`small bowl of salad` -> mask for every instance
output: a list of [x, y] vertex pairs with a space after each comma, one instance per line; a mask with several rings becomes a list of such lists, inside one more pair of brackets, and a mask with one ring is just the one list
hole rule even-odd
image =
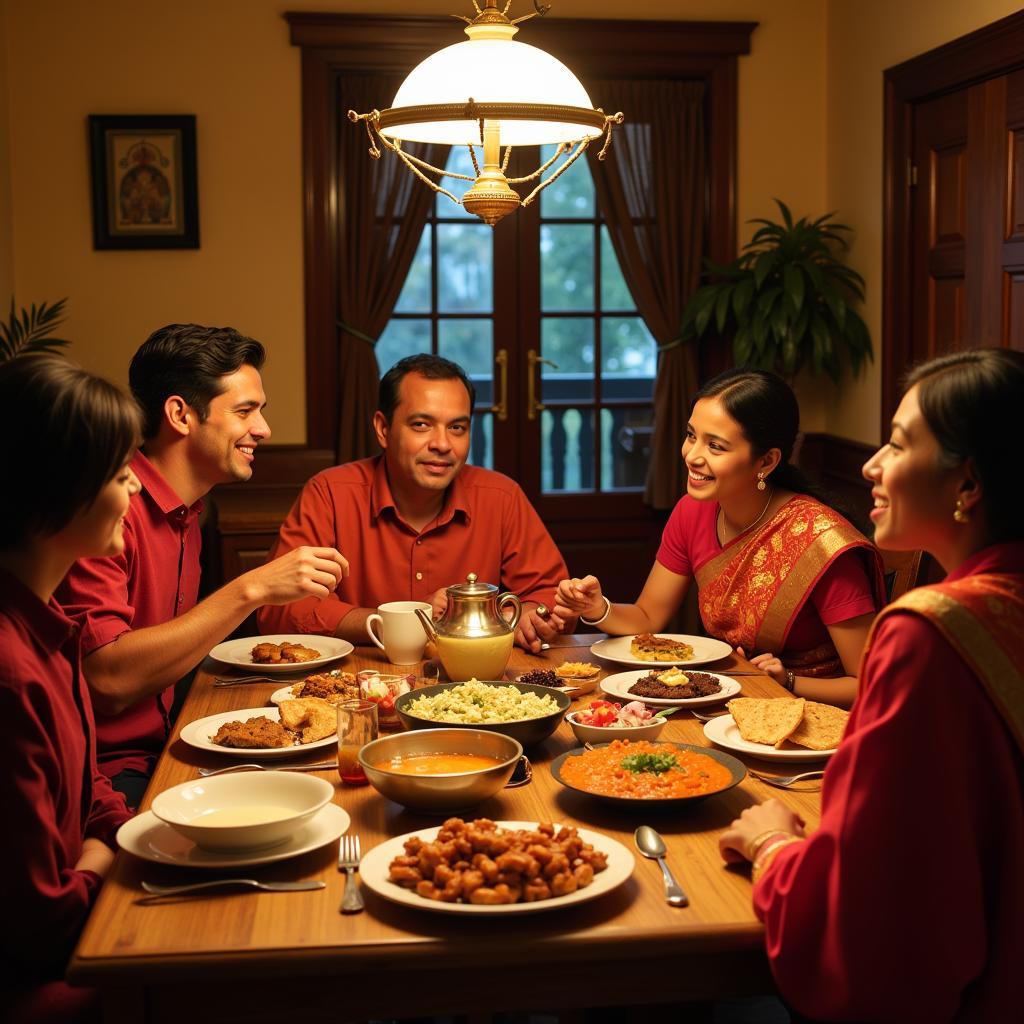
[[586, 707], [564, 715], [579, 742], [596, 744], [607, 743], [615, 739], [642, 740], [655, 740], [665, 726], [667, 720], [663, 713], [655, 714], [640, 701], [625, 703], [603, 700], [595, 700]]

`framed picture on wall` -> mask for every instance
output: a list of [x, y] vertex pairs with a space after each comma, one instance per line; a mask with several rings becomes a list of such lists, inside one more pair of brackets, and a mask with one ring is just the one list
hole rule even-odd
[[146, 249], [199, 248], [196, 141], [196, 120], [194, 115], [89, 115], [94, 249]]

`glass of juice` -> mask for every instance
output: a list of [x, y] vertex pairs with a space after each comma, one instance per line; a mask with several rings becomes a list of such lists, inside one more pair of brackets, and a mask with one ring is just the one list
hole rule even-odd
[[377, 714], [377, 703], [369, 700], [353, 700], [340, 703], [337, 710], [338, 720], [338, 762], [341, 781], [348, 785], [365, 785], [368, 781], [358, 759], [359, 753], [363, 746], [377, 738], [378, 733]]

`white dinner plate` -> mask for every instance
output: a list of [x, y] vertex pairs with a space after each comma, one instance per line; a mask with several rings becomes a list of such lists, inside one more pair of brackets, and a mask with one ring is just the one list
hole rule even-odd
[[655, 668], [641, 671], [633, 671], [620, 673], [606, 677], [601, 683], [602, 690], [608, 695], [629, 701], [637, 700], [649, 705], [664, 706], [696, 707], [718, 703], [736, 696], [741, 690], [741, 685], [735, 680], [717, 673], [705, 672], [704, 674], [713, 676], [721, 684], [721, 689], [718, 693], [694, 698], [657, 698], [637, 696], [629, 693], [629, 688], [642, 678], [659, 669]]
[[[425, 898], [388, 880], [390, 862], [397, 856], [404, 855], [404, 842], [415, 835], [426, 841], [432, 841], [440, 830], [440, 826], [413, 832], [385, 841], [368, 852], [361, 860], [359, 872], [365, 886], [387, 900], [407, 906], [436, 913], [480, 915], [524, 914], [557, 909], [593, 900], [616, 888], [629, 878], [634, 868], [634, 859], [630, 850], [616, 840], [603, 834], [581, 828], [577, 830], [582, 839], [608, 855], [606, 870], [596, 874], [591, 885], [567, 895], [533, 902], [493, 906], [462, 903], [446, 903]], [[514, 829], [534, 829], [537, 823], [518, 821], [497, 821], [499, 827]]]
[[[271, 635], [239, 638], [223, 642], [210, 650], [210, 656], [220, 662], [269, 675], [291, 673], [301, 673], [312, 674], [320, 667], [350, 654], [354, 649], [353, 644], [343, 639], [315, 634]], [[322, 657], [301, 663], [284, 662], [276, 664], [253, 662], [251, 652], [256, 645], [262, 643], [280, 644], [285, 642], [298, 644], [321, 652]]]
[[[270, 695], [269, 700], [274, 704], [279, 706], [283, 700], [287, 700], [296, 699], [293, 691], [294, 687], [298, 686], [304, 680], [295, 680], [276, 690]], [[341, 670], [333, 670], [337, 672]]]
[[202, 750], [250, 760], [255, 758], [300, 756], [307, 751], [337, 745], [336, 733], [315, 742], [278, 748], [234, 748], [212, 743], [210, 739], [223, 724], [234, 721], [246, 721], [254, 717], [263, 716], [275, 721], [280, 721], [280, 709], [276, 707], [260, 707], [220, 713], [191, 722], [182, 728], [180, 738], [189, 745]]
[[780, 750], [770, 745], [751, 742], [743, 739], [731, 714], [726, 714], [715, 718], [705, 724], [703, 730], [706, 737], [717, 745], [733, 751], [755, 756], [766, 760], [800, 762], [805, 761], [819, 761], [829, 758], [836, 752], [835, 748], [823, 751], [794, 747]]
[[656, 633], [655, 635], [688, 644], [694, 649], [692, 657], [684, 660], [658, 661], [637, 658], [629, 651], [634, 635], [607, 638], [592, 645], [591, 653], [605, 660], [632, 665], [651, 667], [661, 667], [695, 665], [716, 661], [727, 656], [733, 652], [733, 648], [726, 642], [706, 637], [668, 633]]
[[131, 854], [155, 863], [204, 868], [231, 868], [265, 864], [294, 857], [319, 848], [338, 839], [349, 827], [350, 817], [341, 807], [329, 803], [322, 808], [284, 843], [268, 849], [238, 853], [217, 853], [202, 849], [160, 820], [150, 811], [139, 814], [122, 825], [116, 835], [118, 845]]

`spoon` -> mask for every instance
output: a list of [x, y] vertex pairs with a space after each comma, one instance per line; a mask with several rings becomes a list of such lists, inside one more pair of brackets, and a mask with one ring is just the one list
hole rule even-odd
[[295, 772], [316, 771], [336, 769], [338, 765], [338, 761], [329, 761], [303, 765], [285, 765], [270, 767], [254, 763], [237, 764], [217, 769], [199, 768], [198, 773], [202, 778], [236, 771], [249, 771], [253, 770], [272, 771], [290, 771]]
[[667, 851], [664, 841], [660, 834], [650, 826], [642, 825], [636, 829], [634, 837], [637, 847], [642, 855], [648, 858], [657, 860], [662, 872], [665, 889], [665, 896], [668, 903], [673, 906], [683, 907], [688, 905], [688, 897], [678, 883], [664, 859]]

